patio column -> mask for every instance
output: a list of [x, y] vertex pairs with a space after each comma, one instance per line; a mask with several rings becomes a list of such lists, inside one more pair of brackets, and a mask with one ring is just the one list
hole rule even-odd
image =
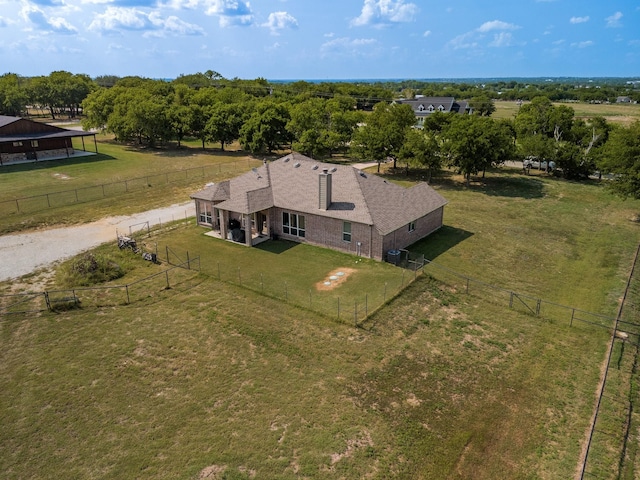
[[245, 218], [245, 242], [247, 246], [252, 246], [252, 229], [251, 214], [242, 214]]
[[227, 211], [223, 210], [218, 210], [219, 214], [220, 228], [220, 232], [222, 239], [226, 240], [228, 235], [228, 215]]

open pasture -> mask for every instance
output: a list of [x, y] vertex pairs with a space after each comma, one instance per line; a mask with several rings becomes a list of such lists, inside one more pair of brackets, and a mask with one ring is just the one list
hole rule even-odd
[[[357, 328], [305, 303], [303, 298], [286, 301], [271, 291], [260, 292], [261, 283], [295, 286], [306, 295], [329, 273], [346, 266], [354, 270], [346, 281], [330, 292], [313, 292], [312, 303], [325, 294], [349, 296], [378, 289], [397, 268], [303, 245], [250, 249], [204, 236], [205, 229], [191, 227], [164, 232], [148, 241], [200, 256], [201, 275], [128, 306], [84, 309], [34, 318], [11, 317], [0, 321], [0, 378], [2, 422], [0, 468], [8, 478], [80, 477], [85, 478], [522, 478], [572, 478], [591, 415], [609, 332], [605, 329], [535, 317], [465, 290], [448, 276], [432, 269]], [[461, 178], [446, 173], [432, 182], [449, 201], [444, 229], [413, 247], [442, 265], [489, 283], [603, 314], [614, 315], [639, 237], [637, 218], [640, 202], [617, 200], [597, 184], [572, 183], [545, 176], [525, 176], [508, 169], [490, 172], [467, 188]]]

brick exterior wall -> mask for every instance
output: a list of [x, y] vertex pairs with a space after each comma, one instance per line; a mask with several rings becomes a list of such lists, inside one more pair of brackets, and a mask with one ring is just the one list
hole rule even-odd
[[409, 233], [408, 224], [402, 227], [384, 237], [382, 255], [386, 254], [387, 251], [397, 249], [403, 249], [418, 241], [439, 229], [443, 223], [443, 218], [444, 206], [420, 218], [415, 221], [415, 230]]
[[[335, 219], [327, 217], [277, 208], [273, 208], [274, 214], [272, 218], [272, 228], [277, 235], [284, 239], [326, 247], [353, 254], [358, 254], [363, 257], [380, 258], [373, 250], [373, 246], [376, 242], [381, 243], [381, 239], [376, 230], [368, 225], [351, 222], [351, 242], [343, 241], [343, 220]], [[305, 216], [305, 237], [299, 237], [283, 233], [282, 216], [283, 211]]]

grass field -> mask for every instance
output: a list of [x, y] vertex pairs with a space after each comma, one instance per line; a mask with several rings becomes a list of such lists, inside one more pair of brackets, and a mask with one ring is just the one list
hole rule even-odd
[[[398, 281], [399, 268], [301, 244], [251, 249], [206, 237], [203, 229], [191, 226], [163, 232], [145, 242], [200, 256], [202, 273], [185, 279], [168, 290], [158, 287], [128, 306], [88, 308], [34, 317], [0, 317], [0, 470], [5, 478], [377, 478], [553, 479], [573, 477], [590, 418], [609, 331], [546, 317], [539, 318], [508, 307], [508, 302], [470, 292], [445, 273], [432, 269], [358, 327], [319, 306], [339, 294], [346, 304]], [[465, 187], [462, 179], [445, 172], [433, 184], [448, 199], [443, 230], [413, 247], [444, 266], [491, 284], [606, 315], [614, 315], [639, 237], [637, 218], [640, 202], [617, 200], [597, 184], [572, 183], [542, 175], [525, 176], [507, 169], [495, 171]], [[330, 295], [313, 289], [330, 271], [348, 266], [355, 272]], [[164, 155], [146, 152], [123, 152], [113, 145], [112, 158], [128, 157], [143, 170]], [[97, 215], [109, 205], [70, 206], [63, 215]], [[143, 261], [118, 284], [143, 276], [156, 267]], [[129, 194], [128, 202], [146, 206], [149, 189]], [[92, 168], [78, 165], [75, 176], [90, 181]], [[617, 461], [614, 441], [602, 455], [606, 462]], [[29, 172], [15, 172], [10, 183], [19, 183]], [[416, 179], [388, 174], [391, 179], [408, 184]], [[99, 175], [118, 175], [123, 162]], [[292, 296], [282, 300], [285, 287]]]
[[[553, 103], [557, 105], [565, 105], [574, 109], [576, 118], [587, 119], [596, 116], [602, 116], [610, 123], [627, 126], [637, 120], [640, 120], [640, 105], [636, 104], [599, 104], [577, 103]], [[495, 101], [496, 110], [492, 116], [493, 118], [502, 119], [513, 119], [517, 113], [519, 106], [517, 102], [507, 101]]]

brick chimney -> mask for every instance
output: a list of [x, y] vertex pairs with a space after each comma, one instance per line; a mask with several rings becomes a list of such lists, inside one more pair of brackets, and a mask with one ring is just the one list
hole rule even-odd
[[319, 176], [319, 210], [327, 210], [330, 206], [332, 202], [332, 176], [328, 169], [323, 169], [322, 173]]

